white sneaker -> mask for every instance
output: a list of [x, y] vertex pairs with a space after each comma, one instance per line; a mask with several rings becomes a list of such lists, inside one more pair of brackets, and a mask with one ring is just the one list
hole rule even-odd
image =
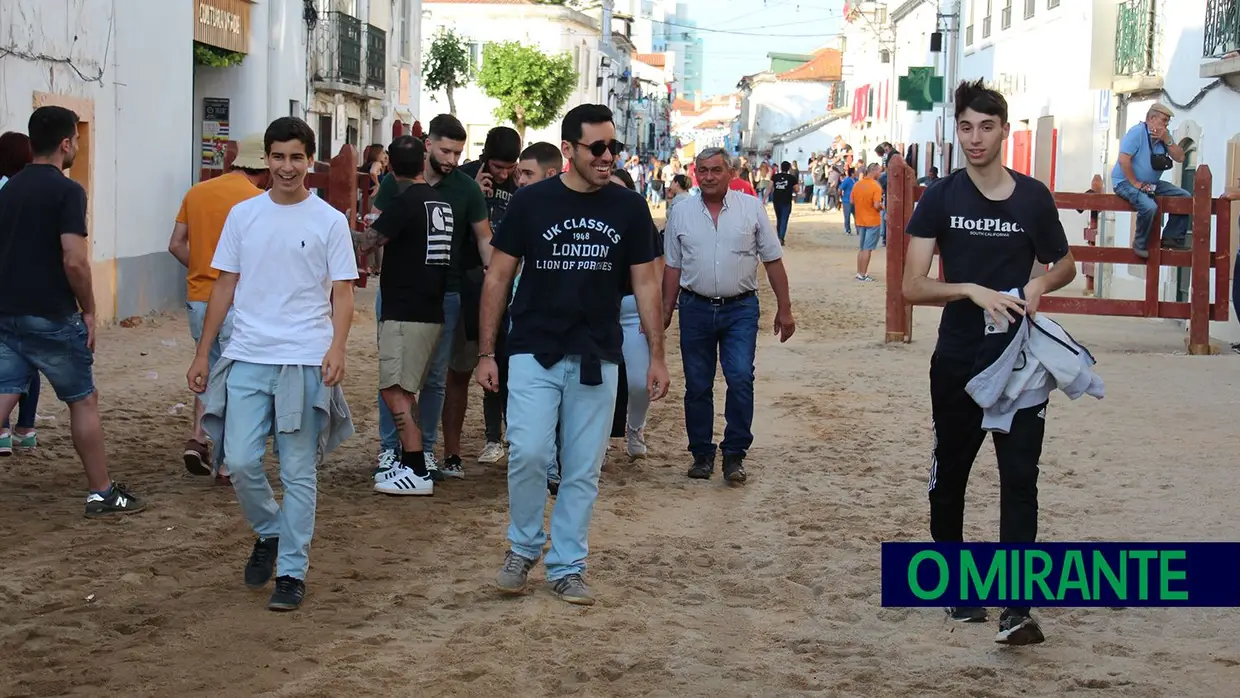
[[397, 496], [420, 496], [433, 495], [434, 483], [429, 477], [420, 476], [408, 467], [402, 465], [383, 472], [384, 480], [380, 481], [377, 474], [374, 490], [380, 493]]
[[644, 439], [644, 428], [634, 429], [630, 427], [626, 429], [626, 449], [628, 454], [631, 459], [644, 459], [647, 455], [648, 449]]
[[479, 456], [477, 461], [482, 464], [493, 464], [498, 462], [505, 456], [505, 449], [503, 443], [493, 442], [487, 442], [482, 452]]

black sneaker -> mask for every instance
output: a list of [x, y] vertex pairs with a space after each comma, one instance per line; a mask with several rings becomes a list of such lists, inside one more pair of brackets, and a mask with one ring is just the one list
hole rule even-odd
[[439, 466], [440, 473], [446, 478], [462, 479], [466, 476], [463, 467], [463, 463], [459, 455], [448, 455]]
[[91, 492], [87, 495], [85, 506], [85, 515], [89, 517], [100, 516], [111, 514], [128, 514], [142, 511], [146, 506], [146, 502], [129, 492], [124, 485], [114, 482], [106, 496]]
[[694, 457], [694, 462], [687, 474], [690, 479], [708, 479], [712, 476], [714, 467], [714, 456], [699, 455]]
[[743, 484], [747, 478], [743, 465], [744, 460], [744, 456], [739, 454], [724, 454], [723, 459], [723, 474], [726, 481], [735, 484]]
[[972, 623], [977, 623], [986, 622], [988, 618], [987, 610], [982, 607], [950, 607], [946, 610], [950, 620], [957, 622]]
[[256, 541], [244, 571], [244, 582], [247, 587], [255, 589], [264, 587], [271, 579], [274, 573], [276, 560], [278, 553], [279, 538], [275, 537], [265, 539], [260, 537]]
[[274, 591], [268, 603], [268, 609], [274, 611], [292, 611], [299, 608], [304, 598], [305, 592], [305, 586], [304, 581], [291, 576], [284, 575], [277, 578]]
[[1004, 610], [999, 621], [999, 631], [995, 639], [995, 643], [1017, 646], [1036, 644], [1044, 642], [1045, 638], [1037, 622], [1029, 615], [1008, 610]]

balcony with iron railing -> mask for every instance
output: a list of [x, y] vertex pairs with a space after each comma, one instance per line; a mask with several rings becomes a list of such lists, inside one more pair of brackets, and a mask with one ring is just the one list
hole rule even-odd
[[1204, 25], [1203, 58], [1209, 61], [1201, 65], [1200, 76], [1204, 78], [1227, 77], [1233, 79], [1240, 74], [1240, 56], [1235, 55], [1240, 49], [1240, 5], [1234, 0], [1207, 0]]
[[1112, 91], [1123, 94], [1155, 91], [1162, 88], [1162, 79], [1158, 74], [1158, 29], [1156, 0], [1121, 0], [1116, 7], [1116, 26]]
[[386, 33], [372, 26], [363, 24], [361, 20], [346, 13], [334, 11], [321, 14], [312, 32], [310, 42], [311, 80], [315, 88], [320, 91], [346, 93], [368, 98], [382, 99], [386, 84]]

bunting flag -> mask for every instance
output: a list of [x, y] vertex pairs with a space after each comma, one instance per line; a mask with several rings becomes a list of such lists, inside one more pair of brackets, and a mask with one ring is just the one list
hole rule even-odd
[[842, 13], [844, 20], [848, 22], [855, 21], [861, 14], [861, 13], [857, 6], [859, 4], [846, 0], [843, 6]]

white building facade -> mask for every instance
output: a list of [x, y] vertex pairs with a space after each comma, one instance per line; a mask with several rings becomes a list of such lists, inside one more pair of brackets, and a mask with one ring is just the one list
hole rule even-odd
[[811, 60], [795, 68], [777, 74], [769, 70], [743, 78], [739, 85], [742, 102], [739, 109], [740, 125], [739, 153], [749, 156], [773, 156], [777, 137], [788, 137], [791, 132], [809, 128], [813, 124], [821, 125], [832, 111], [843, 104], [845, 98], [842, 89], [842, 54], [836, 48], [824, 48], [815, 52]]
[[[86, 188], [98, 319], [107, 320], [183, 308], [186, 272], [166, 249], [181, 199], [205, 168], [222, 166], [224, 143], [260, 133], [277, 117], [294, 115], [317, 125], [308, 108], [314, 98], [308, 75], [306, 6], [303, 0], [188, 0], [173, 2], [135, 2], [131, 0], [6, 0], [0, 3], [0, 77], [0, 131], [26, 131], [31, 110], [41, 105], [58, 105], [73, 109], [81, 117], [79, 157], [68, 174]], [[407, 5], [413, 13], [418, 0], [369, 0], [385, 8]], [[400, 86], [393, 82], [384, 90], [413, 97], [416, 81]], [[415, 23], [421, 14], [408, 15]]]

